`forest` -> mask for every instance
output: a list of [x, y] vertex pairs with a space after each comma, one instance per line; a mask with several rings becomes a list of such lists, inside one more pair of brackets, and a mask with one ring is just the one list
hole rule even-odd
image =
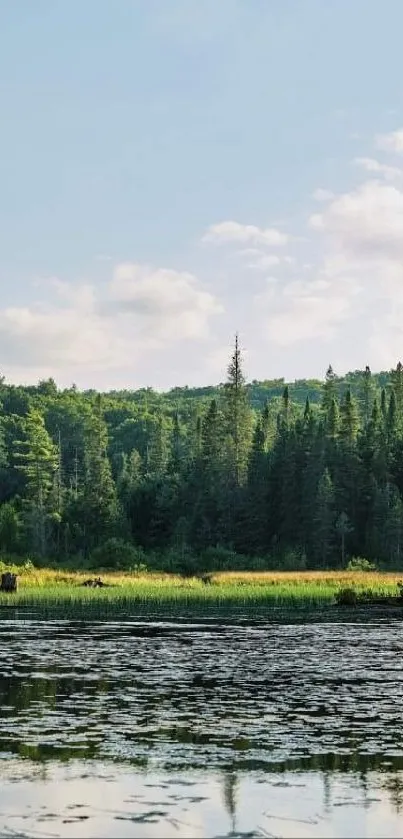
[[352, 557], [367, 560], [382, 569], [403, 569], [403, 364], [388, 372], [373, 374], [368, 367], [339, 378], [330, 365], [323, 380], [245, 382], [242, 355], [236, 338], [224, 384], [198, 389], [176, 388], [164, 394], [148, 389], [102, 393], [58, 388], [53, 379], [39, 382], [36, 386], [17, 386], [0, 379], [0, 556], [49, 566], [127, 569], [158, 569], [186, 574], [220, 569], [342, 569]]

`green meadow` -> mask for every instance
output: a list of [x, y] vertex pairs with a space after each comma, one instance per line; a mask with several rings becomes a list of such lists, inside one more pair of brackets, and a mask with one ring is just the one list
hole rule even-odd
[[234, 611], [261, 615], [277, 609], [300, 610], [329, 607], [335, 604], [337, 593], [346, 588], [353, 589], [358, 595], [369, 592], [375, 595], [398, 595], [397, 582], [402, 578], [396, 573], [338, 571], [310, 572], [224, 572], [212, 574], [207, 581], [166, 574], [151, 574], [107, 573], [101, 574], [102, 581], [107, 584], [104, 588], [83, 587], [88, 574], [31, 568], [26, 569], [10, 568], [18, 573], [18, 591], [12, 594], [0, 593], [0, 606], [3, 613], [9, 608], [32, 609], [63, 615], [70, 612], [127, 615], [133, 616], [160, 613], [165, 615], [196, 612], [200, 616], [227, 611]]

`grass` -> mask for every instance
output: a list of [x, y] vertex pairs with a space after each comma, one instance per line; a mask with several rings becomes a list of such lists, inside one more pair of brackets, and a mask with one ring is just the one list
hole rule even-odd
[[95, 610], [101, 615], [112, 611], [119, 614], [145, 615], [157, 612], [175, 615], [188, 612], [203, 615], [230, 610], [259, 615], [278, 609], [300, 610], [325, 607], [335, 602], [335, 596], [340, 589], [351, 588], [358, 593], [370, 590], [377, 594], [397, 594], [397, 583], [402, 577], [396, 573], [337, 571], [296, 572], [220, 572], [212, 575], [211, 584], [206, 584], [195, 578], [186, 579], [170, 574], [158, 574], [102, 573], [102, 580], [110, 584], [108, 588], [94, 589], [82, 587], [82, 582], [88, 577], [88, 573], [19, 568], [19, 586], [16, 594], [8, 595], [0, 592], [0, 607], [25, 607], [61, 613], [71, 610], [89, 613]]

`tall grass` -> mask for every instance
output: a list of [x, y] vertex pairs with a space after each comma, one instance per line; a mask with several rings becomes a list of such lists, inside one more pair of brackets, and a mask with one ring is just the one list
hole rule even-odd
[[249, 612], [261, 612], [273, 608], [287, 608], [294, 609], [323, 607], [334, 603], [336, 593], [342, 588], [351, 587], [358, 593], [369, 590], [377, 594], [397, 594], [397, 581], [402, 577], [396, 573], [332, 571], [302, 572], [221, 572], [212, 575], [210, 585], [196, 578], [185, 579], [174, 575], [148, 573], [144, 574], [112, 573], [102, 574], [102, 578], [110, 587], [95, 589], [83, 587], [82, 583], [88, 575], [82, 572], [70, 572], [30, 568], [20, 571], [18, 592], [12, 595], [0, 593], [0, 607], [28, 607], [38, 609], [64, 610], [71, 608], [90, 611], [95, 607], [99, 613], [113, 611], [117, 612], [144, 613], [161, 610], [171, 613], [186, 610], [209, 613], [213, 610], [237, 608]]

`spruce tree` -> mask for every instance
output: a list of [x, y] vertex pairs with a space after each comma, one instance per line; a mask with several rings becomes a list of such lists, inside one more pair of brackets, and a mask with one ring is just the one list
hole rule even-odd
[[390, 394], [388, 410], [386, 420], [386, 426], [388, 443], [391, 444], [393, 443], [396, 435], [398, 418], [397, 411], [397, 406], [396, 393], [393, 388]]
[[118, 521], [118, 507], [116, 489], [107, 452], [108, 446], [108, 432], [103, 414], [102, 397], [98, 393], [92, 415], [87, 423], [85, 434], [86, 441], [85, 452], [85, 478], [81, 496], [78, 496], [78, 501], [82, 506], [84, 517], [85, 536], [84, 541], [86, 549], [91, 549], [103, 540], [113, 535]]
[[58, 464], [58, 457], [57, 450], [50, 437], [45, 427], [44, 418], [38, 410], [30, 408], [23, 425], [26, 439], [15, 441], [15, 449], [14, 456], [16, 467], [25, 477], [26, 488], [25, 495], [25, 507], [27, 512], [26, 523], [31, 534], [33, 549], [44, 557], [47, 551], [47, 521], [51, 511], [49, 503], [54, 477]]
[[239, 344], [238, 335], [236, 335], [234, 349], [228, 369], [228, 377], [224, 389], [226, 426], [228, 438], [228, 446], [229, 466], [235, 487], [240, 487], [245, 483], [247, 476], [247, 470], [252, 430], [251, 414], [242, 366], [242, 359]]
[[370, 420], [372, 406], [375, 394], [374, 383], [373, 384], [372, 374], [369, 366], [367, 365], [363, 374], [362, 382], [360, 392], [361, 413], [362, 412], [364, 428], [366, 428]]
[[396, 404], [396, 412], [399, 426], [402, 420], [403, 410], [403, 364], [399, 361], [395, 369], [391, 371], [390, 376], [390, 381], [395, 394]]
[[337, 439], [340, 431], [340, 417], [339, 408], [335, 397], [332, 397], [330, 405], [327, 413], [325, 422], [326, 436], [330, 439], [334, 441]]
[[385, 388], [382, 388], [381, 395], [381, 413], [383, 421], [386, 425], [387, 415], [387, 405], [386, 392]]
[[147, 460], [146, 469], [149, 476], [160, 479], [165, 475], [170, 455], [170, 449], [166, 425], [161, 411], [159, 411], [153, 424], [153, 428], [150, 434], [150, 439], [147, 448]]
[[335, 501], [334, 488], [329, 471], [326, 467], [319, 480], [316, 501], [316, 508], [314, 518], [313, 547], [313, 557], [315, 566], [325, 568], [333, 565], [335, 534]]
[[341, 408], [341, 416], [340, 437], [343, 443], [351, 446], [355, 442], [359, 427], [359, 422], [358, 413], [355, 401], [352, 396], [350, 388], [347, 389]]
[[325, 380], [322, 391], [322, 408], [326, 415], [329, 410], [333, 399], [337, 399], [337, 377], [333, 370], [332, 366], [329, 365], [325, 376]]

